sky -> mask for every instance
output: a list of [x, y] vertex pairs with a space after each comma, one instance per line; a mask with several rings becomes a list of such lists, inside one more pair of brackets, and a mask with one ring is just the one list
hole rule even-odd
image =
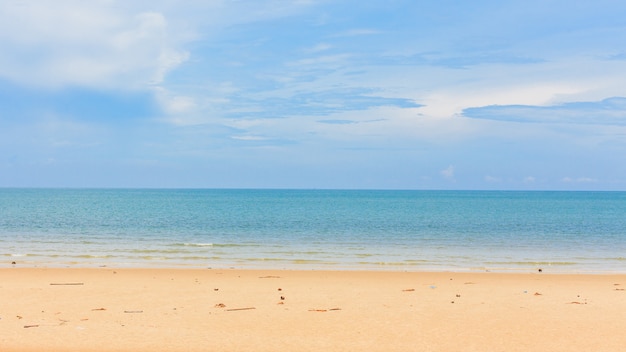
[[0, 0], [0, 187], [279, 188], [542, 190], [626, 190], [626, 2], [615, 0], [433, 1], [411, 0], [364, 1], [350, 0], [175, 0], [126, 1], [104, 0]]

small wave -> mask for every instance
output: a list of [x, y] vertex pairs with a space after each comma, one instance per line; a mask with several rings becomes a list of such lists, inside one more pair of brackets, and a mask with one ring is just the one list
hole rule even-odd
[[215, 245], [212, 243], [184, 243], [181, 245], [185, 246], [194, 247], [212, 247]]
[[561, 265], [576, 265], [580, 264], [579, 262], [559, 261], [489, 261], [484, 264], [493, 265], [531, 265], [529, 266], [545, 265], [549, 266], [554, 265], [554, 266]]
[[182, 256], [184, 257], [171, 258], [174, 260], [179, 260], [177, 259], [188, 261], [205, 261], [210, 259], [210, 258], [202, 256]]
[[382, 261], [376, 262], [361, 261], [357, 262], [358, 265], [375, 266], [406, 266], [413, 265], [412, 263], [400, 262], [388, 262]]
[[[64, 257], [70, 258], [85, 259], [105, 259], [114, 258], [117, 256], [111, 255], [94, 255], [86, 254], [83, 254], [79, 255], [71, 255], [61, 256]], [[57, 255], [53, 257], [62, 257], [58, 255]]]
[[176, 254], [188, 252], [184, 250], [174, 250], [154, 249], [131, 249], [127, 251], [128, 253], [137, 254]]
[[292, 260], [291, 263], [296, 264], [336, 264], [333, 262], [329, 262], [320, 260], [310, 259], [294, 259], [296, 260]]
[[171, 246], [175, 246], [182, 247], [180, 246], [189, 247], [216, 247], [220, 248], [227, 247], [257, 247], [261, 246], [259, 244], [247, 243], [196, 243], [187, 242], [183, 243], [176, 243], [169, 245]]

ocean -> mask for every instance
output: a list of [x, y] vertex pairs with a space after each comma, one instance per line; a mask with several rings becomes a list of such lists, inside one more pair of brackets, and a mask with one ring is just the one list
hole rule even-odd
[[135, 267], [348, 270], [527, 272], [531, 271], [583, 273], [626, 273], [626, 192], [460, 191], [312, 190], [191, 189], [6, 189], [0, 189], [0, 267]]

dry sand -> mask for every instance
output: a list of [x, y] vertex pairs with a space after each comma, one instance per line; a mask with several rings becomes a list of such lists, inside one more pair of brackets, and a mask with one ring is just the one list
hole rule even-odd
[[120, 269], [30, 269], [9, 268], [0, 270], [0, 351], [392, 351], [626, 351], [626, 275], [556, 275], [545, 273], [513, 274], [489, 273], [432, 273], [315, 271]]

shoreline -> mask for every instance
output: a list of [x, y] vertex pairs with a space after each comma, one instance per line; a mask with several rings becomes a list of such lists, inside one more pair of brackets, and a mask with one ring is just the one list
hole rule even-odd
[[531, 263], [524, 265], [507, 267], [489, 266], [470, 266], [472, 267], [441, 265], [418, 265], [390, 263], [370, 264], [358, 264], [350, 265], [338, 263], [321, 264], [317, 263], [300, 263], [262, 264], [256, 262], [243, 264], [239, 262], [209, 262], [205, 264], [174, 262], [160, 262], [156, 261], [150, 262], [74, 262], [23, 261], [24, 257], [9, 257], [0, 266], [0, 270], [5, 269], [122, 269], [151, 269], [166, 270], [170, 269], [191, 270], [259, 270], [292, 271], [369, 272], [397, 272], [418, 273], [422, 272], [445, 273], [482, 273], [527, 274], [537, 273], [585, 275], [626, 275], [626, 267], [608, 266], [602, 266], [587, 268], [581, 264], [566, 264], [545, 262]]
[[616, 351], [626, 346], [626, 317], [626, 274], [583, 274], [472, 272], [425, 272], [379, 271], [152, 268], [105, 268], [0, 268], [0, 349], [4, 351], [195, 351], [214, 350], [247, 351], [305, 350], [312, 351], [407, 351], [480, 351], [495, 350], [518, 351], [539, 350], [562, 351]]

